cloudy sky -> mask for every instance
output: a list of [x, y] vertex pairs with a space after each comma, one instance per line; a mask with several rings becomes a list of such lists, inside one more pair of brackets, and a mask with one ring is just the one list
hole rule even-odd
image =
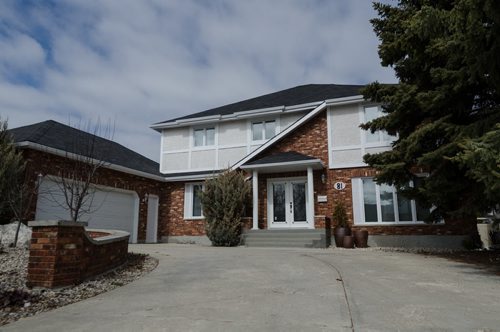
[[154, 160], [159, 160], [159, 134], [149, 128], [152, 123], [303, 84], [314, 83], [362, 84], [377, 80], [383, 82], [395, 82], [393, 71], [380, 66], [377, 50], [378, 41], [369, 22], [375, 15], [369, 0], [296, 0], [271, 1], [209, 0], [188, 1], [184, 0], [75, 0], [41, 1], [1, 0], [0, 5], [0, 116], [8, 119], [11, 128], [51, 119], [67, 124], [100, 120], [115, 123], [114, 140]]

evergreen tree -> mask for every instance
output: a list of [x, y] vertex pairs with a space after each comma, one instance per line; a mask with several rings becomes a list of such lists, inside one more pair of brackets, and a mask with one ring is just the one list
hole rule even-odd
[[207, 235], [214, 246], [234, 246], [239, 245], [242, 228], [241, 221], [245, 211], [245, 205], [249, 197], [251, 188], [249, 183], [241, 172], [227, 170], [218, 176], [205, 182], [205, 188], [201, 197], [203, 206], [203, 214], [205, 218]]
[[10, 191], [13, 190], [14, 185], [23, 172], [25, 165], [21, 153], [16, 150], [11, 137], [7, 129], [8, 127], [7, 121], [2, 121], [0, 117], [0, 222], [6, 222], [5, 218], [11, 215], [8, 199], [10, 195]]
[[[380, 39], [379, 54], [383, 66], [391, 66], [400, 82], [396, 85], [370, 84], [364, 91], [365, 97], [383, 104], [384, 116], [361, 126], [371, 131], [384, 130], [397, 137], [392, 150], [377, 154], [369, 154], [364, 157], [365, 162], [379, 170], [376, 181], [393, 184], [423, 205], [435, 207], [428, 221], [449, 217], [474, 218], [496, 206], [500, 201], [500, 108], [500, 0], [444, 0], [440, 1], [420, 0], [400, 0], [395, 6], [379, 3], [373, 4], [379, 17], [371, 20], [375, 32]], [[418, 188], [407, 188], [408, 184], [418, 172], [429, 173], [428, 177], [420, 179]]]

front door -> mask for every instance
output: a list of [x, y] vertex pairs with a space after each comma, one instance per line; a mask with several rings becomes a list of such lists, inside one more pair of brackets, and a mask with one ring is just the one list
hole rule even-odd
[[291, 180], [282, 180], [270, 181], [268, 184], [268, 204], [269, 228], [309, 228], [310, 226], [307, 216], [307, 206], [308, 202], [307, 195], [307, 183], [305, 179], [295, 179]]

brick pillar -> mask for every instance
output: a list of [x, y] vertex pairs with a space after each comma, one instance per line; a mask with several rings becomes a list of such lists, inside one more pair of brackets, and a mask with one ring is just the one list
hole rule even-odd
[[27, 285], [30, 287], [45, 287], [50, 288], [70, 285], [75, 284], [80, 282], [81, 274], [81, 262], [83, 247], [84, 231], [85, 223], [81, 223], [66, 221], [38, 221], [29, 223], [32, 228], [32, 235], [28, 268]]

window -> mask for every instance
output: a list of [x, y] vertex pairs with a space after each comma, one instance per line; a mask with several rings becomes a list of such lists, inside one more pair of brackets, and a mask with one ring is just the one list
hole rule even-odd
[[[355, 213], [355, 223], [377, 224], [412, 223], [423, 222], [430, 212], [428, 209], [422, 208], [413, 200], [409, 200], [397, 192], [395, 188], [386, 184], [377, 185], [372, 178], [356, 178], [352, 180], [353, 182], [353, 202]], [[413, 182], [409, 185], [419, 185]]]
[[[365, 142], [368, 144], [377, 144], [390, 142], [395, 138], [391, 136], [384, 131], [377, 131], [373, 133], [368, 129], [365, 133]], [[370, 106], [364, 108], [364, 123], [368, 122], [380, 117], [383, 115], [380, 106]]]
[[185, 185], [185, 194], [184, 219], [192, 219], [203, 218], [203, 212], [201, 200], [201, 194], [204, 189], [203, 183], [189, 183]]
[[276, 122], [275, 120], [271, 120], [269, 121], [253, 122], [252, 125], [252, 140], [255, 141], [267, 140], [275, 136], [276, 132]]
[[202, 129], [195, 129], [194, 132], [194, 145], [195, 147], [202, 146], [213, 146], [215, 143], [215, 128], [204, 128]]

